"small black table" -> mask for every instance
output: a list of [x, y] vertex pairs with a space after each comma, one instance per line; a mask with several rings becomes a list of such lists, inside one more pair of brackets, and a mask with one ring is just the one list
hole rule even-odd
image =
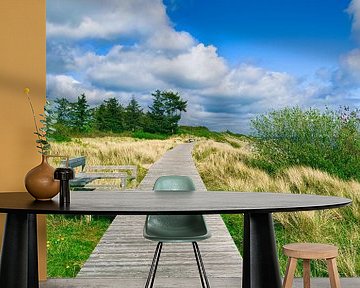
[[243, 264], [243, 288], [281, 288], [281, 283], [272, 218], [272, 212], [286, 212], [335, 208], [351, 204], [351, 199], [336, 197], [312, 195], [256, 192], [219, 192], [207, 191], [185, 192], [173, 192], [135, 191], [127, 192], [80, 191], [71, 193], [71, 205], [66, 207], [59, 207], [59, 202], [57, 198], [52, 201], [43, 202], [34, 200], [27, 192], [0, 193], [0, 213], [8, 213], [6, 223], [0, 270], [0, 288], [38, 288], [37, 251], [36, 224], [36, 214], [81, 214], [104, 215], [138, 215], [161, 214], [245, 214], [244, 231]]

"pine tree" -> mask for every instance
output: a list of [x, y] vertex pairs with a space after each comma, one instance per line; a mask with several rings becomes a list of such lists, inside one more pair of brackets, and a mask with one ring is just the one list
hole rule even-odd
[[149, 132], [156, 133], [172, 134], [177, 132], [178, 127], [178, 123], [181, 118], [181, 113], [182, 111], [186, 112], [187, 105], [187, 101], [183, 101], [180, 96], [177, 92], [156, 90], [152, 95], [153, 97], [153, 104], [149, 108], [150, 110], [147, 115], [148, 119], [147, 124], [145, 130]]
[[105, 131], [117, 133], [124, 131], [124, 109], [121, 105], [116, 98], [110, 98], [104, 101], [96, 110], [95, 115], [95, 125], [99, 131]]
[[106, 107], [104, 103], [102, 103], [97, 107], [95, 108], [94, 117], [94, 125], [97, 130], [102, 131], [107, 131], [106, 115]]
[[82, 133], [87, 132], [90, 128], [91, 114], [89, 110], [89, 106], [87, 102], [86, 95], [83, 93], [78, 97], [77, 102], [73, 103], [72, 107], [71, 120], [71, 125], [74, 131]]
[[134, 131], [139, 130], [142, 126], [143, 110], [139, 104], [133, 96], [128, 105], [125, 109], [125, 119], [126, 130], [130, 131]]
[[56, 110], [56, 117], [57, 123], [65, 126], [68, 125], [71, 118], [72, 103], [71, 103], [65, 98], [59, 98], [54, 101], [56, 105], [55, 112]]

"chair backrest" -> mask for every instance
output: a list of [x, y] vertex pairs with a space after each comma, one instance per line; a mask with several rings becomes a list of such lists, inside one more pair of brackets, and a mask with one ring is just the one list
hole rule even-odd
[[158, 191], [162, 191], [166, 190], [167, 191], [195, 191], [195, 186], [191, 178], [187, 176], [171, 175], [167, 176], [162, 176], [157, 179], [154, 185], [153, 190]]

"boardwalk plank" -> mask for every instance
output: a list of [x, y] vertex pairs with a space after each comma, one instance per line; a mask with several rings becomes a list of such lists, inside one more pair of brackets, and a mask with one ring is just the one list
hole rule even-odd
[[[87, 261], [77, 276], [80, 280], [85, 278], [102, 279], [115, 278], [123, 283], [129, 283], [125, 287], [142, 287], [149, 271], [154, 251], [157, 243], [143, 238], [143, 228], [145, 221], [145, 216], [130, 216], [122, 215], [116, 217]], [[242, 263], [240, 255], [220, 216], [216, 215], [206, 215], [206, 220], [213, 237], [198, 243], [202, 254], [205, 268], [213, 287], [240, 287]], [[191, 244], [187, 243], [176, 244], [166, 243], [163, 248], [156, 277], [155, 287], [201, 287], [196, 264]], [[169, 151], [158, 161], [154, 163], [138, 187], [143, 190], [151, 190], [157, 178], [164, 175], [184, 175], [192, 178], [197, 190], [207, 190], [194, 164], [191, 154], [193, 147], [193, 143], [190, 144], [182, 144]]]

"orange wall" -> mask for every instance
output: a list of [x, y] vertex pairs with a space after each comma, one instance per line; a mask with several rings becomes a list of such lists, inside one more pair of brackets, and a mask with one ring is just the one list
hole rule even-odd
[[[34, 126], [30, 108], [23, 90], [26, 86], [30, 88], [34, 107], [38, 114], [42, 112], [46, 96], [46, 0], [0, 0], [0, 124], [0, 160], [0, 192], [11, 191], [25, 191], [24, 184], [24, 177], [28, 170], [40, 163], [40, 156], [35, 147]], [[45, 261], [45, 222], [42, 216], [39, 227], [41, 234], [39, 239], [40, 253], [40, 277], [44, 279], [46, 270]]]

